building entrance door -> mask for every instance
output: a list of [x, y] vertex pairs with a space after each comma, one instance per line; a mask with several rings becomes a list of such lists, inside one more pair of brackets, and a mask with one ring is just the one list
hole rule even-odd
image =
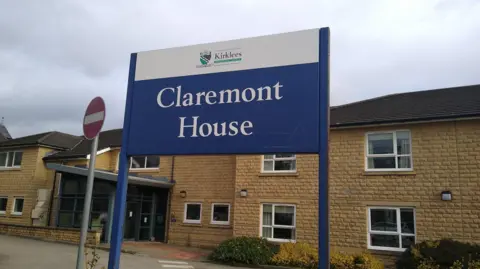
[[124, 229], [124, 240], [145, 241], [165, 241], [165, 227], [167, 220], [166, 213], [168, 194], [168, 189], [156, 189], [149, 187], [129, 185], [127, 196], [126, 211]]
[[124, 239], [127, 240], [136, 240], [136, 234], [138, 230], [137, 226], [138, 226], [139, 219], [140, 215], [139, 213], [140, 209], [140, 203], [138, 202], [127, 202], [126, 211], [124, 230]]
[[155, 215], [154, 236], [156, 241], [165, 242], [165, 235], [166, 225], [168, 221], [168, 218], [166, 214], [167, 213], [168, 195], [168, 190], [161, 190], [157, 192], [155, 204], [156, 204], [155, 209]]

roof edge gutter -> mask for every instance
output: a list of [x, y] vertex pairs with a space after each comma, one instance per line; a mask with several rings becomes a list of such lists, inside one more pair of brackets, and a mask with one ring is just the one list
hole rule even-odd
[[[111, 151], [111, 148], [109, 147], [105, 148], [104, 148], [100, 150], [97, 150], [96, 154], [97, 156], [107, 152]], [[91, 154], [88, 154], [86, 157], [87, 161], [88, 160], [91, 158]]]
[[475, 115], [471, 116], [460, 117], [456, 116], [449, 117], [433, 118], [427, 118], [411, 119], [391, 121], [373, 122], [355, 123], [349, 124], [331, 125], [329, 129], [344, 129], [361, 128], [368, 127], [383, 126], [387, 126], [407, 124], [418, 124], [431, 123], [440, 122], [459, 121], [476, 120], [480, 119], [480, 115]]
[[85, 155], [79, 155], [77, 156], [56, 157], [52, 157], [50, 156], [44, 157], [41, 159], [44, 161], [63, 161], [80, 160], [87, 160]]
[[28, 144], [22, 144], [14, 145], [0, 146], [0, 150], [6, 149], [19, 148], [36, 147], [44, 147], [57, 150], [69, 150], [66, 148], [56, 147], [49, 145], [40, 144], [36, 143], [32, 143]]

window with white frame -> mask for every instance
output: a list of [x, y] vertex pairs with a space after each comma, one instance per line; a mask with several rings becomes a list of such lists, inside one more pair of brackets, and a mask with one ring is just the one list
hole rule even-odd
[[296, 223], [296, 209], [294, 205], [274, 204], [262, 204], [262, 223], [261, 236], [266, 239], [274, 241], [287, 242], [294, 242], [296, 238]]
[[414, 208], [402, 208], [380, 207], [372, 207], [368, 209], [369, 222], [368, 241], [368, 247], [371, 249], [385, 250], [402, 251], [415, 243], [415, 235], [416, 231], [415, 218], [415, 212]]
[[24, 202], [24, 198], [22, 197], [14, 197], [14, 201], [12, 210], [12, 214], [15, 215], [21, 215], [23, 212]]
[[0, 168], [17, 168], [21, 167], [22, 158], [23, 156], [23, 152], [19, 151], [10, 151], [8, 152], [0, 152]]
[[366, 136], [367, 143], [366, 154], [366, 170], [381, 170], [385, 171], [392, 170], [412, 170], [411, 137], [410, 131], [393, 131], [391, 132], [384, 132], [368, 133]]
[[214, 224], [228, 225], [229, 224], [230, 216], [230, 204], [227, 204], [216, 203], [212, 204], [212, 214], [211, 223]]
[[129, 165], [130, 169], [148, 169], [159, 168], [160, 161], [160, 157], [158, 156], [132, 156], [129, 161]]
[[0, 196], [0, 215], [2, 215], [6, 214], [8, 198], [4, 196]]
[[201, 203], [185, 203], [184, 218], [184, 223], [201, 223], [201, 219], [202, 205]]
[[262, 171], [265, 172], [295, 172], [296, 170], [296, 155], [294, 154], [272, 154], [268, 155], [264, 155], [263, 158], [263, 162]]

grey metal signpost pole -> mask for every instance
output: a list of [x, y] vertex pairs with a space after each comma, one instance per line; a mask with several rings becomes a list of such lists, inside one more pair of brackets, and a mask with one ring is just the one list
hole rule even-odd
[[87, 235], [90, 213], [91, 202], [93, 189], [95, 167], [96, 155], [98, 144], [99, 135], [97, 134], [92, 143], [90, 156], [89, 167], [84, 205], [83, 210], [82, 223], [80, 237], [80, 243], [78, 248], [76, 269], [85, 269], [85, 246]]

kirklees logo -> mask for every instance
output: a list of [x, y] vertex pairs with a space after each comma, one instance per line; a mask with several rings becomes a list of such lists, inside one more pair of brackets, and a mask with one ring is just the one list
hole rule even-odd
[[206, 65], [210, 62], [211, 58], [211, 51], [204, 51], [200, 53], [200, 61], [202, 65]]
[[230, 49], [213, 51], [206, 50], [200, 53], [200, 61], [201, 65], [197, 65], [197, 68], [215, 66], [219, 65], [236, 64], [241, 62], [243, 57], [240, 49], [238, 47], [234, 49]]

